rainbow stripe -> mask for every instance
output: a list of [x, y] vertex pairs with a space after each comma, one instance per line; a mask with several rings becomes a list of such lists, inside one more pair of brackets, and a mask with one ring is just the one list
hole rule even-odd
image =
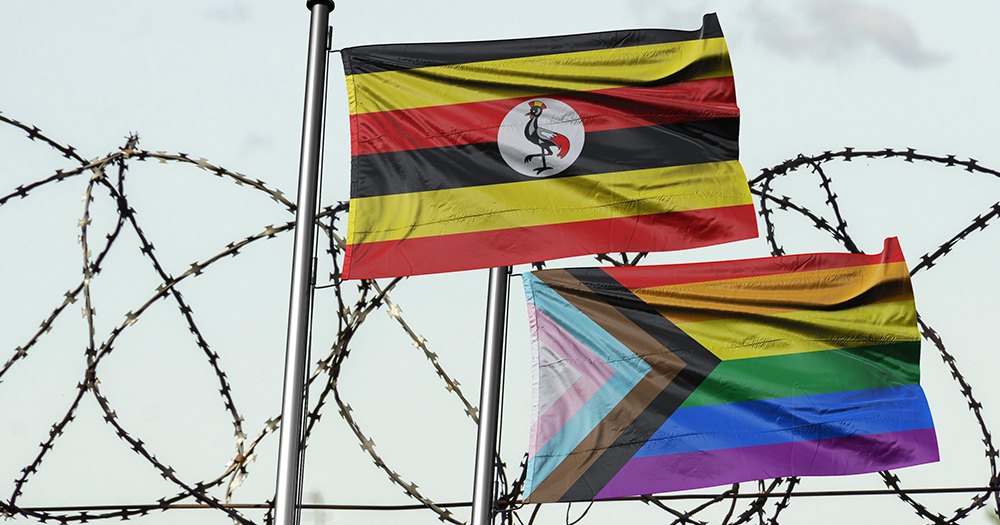
[[818, 254], [667, 266], [545, 270], [523, 275], [533, 342], [534, 386], [526, 495], [529, 502], [580, 501], [705, 487], [773, 477], [856, 474], [938, 461], [938, 451], [932, 418], [919, 382], [920, 337], [908, 271], [898, 244], [893, 237], [880, 255]]
[[[756, 237], [756, 220], [745, 174], [738, 160], [739, 115], [728, 49], [715, 15], [706, 15], [702, 29], [695, 31], [643, 30], [492, 42], [365, 46], [342, 50], [348, 90], [352, 145], [352, 180], [344, 278], [368, 278], [443, 272], [524, 263], [592, 253], [678, 250]], [[500, 135], [505, 117], [521, 104], [541, 97], [556, 100], [573, 108], [583, 129], [582, 150], [566, 169], [539, 177], [521, 173], [504, 160]], [[520, 131], [529, 120], [524, 115], [513, 136], [527, 142]]]

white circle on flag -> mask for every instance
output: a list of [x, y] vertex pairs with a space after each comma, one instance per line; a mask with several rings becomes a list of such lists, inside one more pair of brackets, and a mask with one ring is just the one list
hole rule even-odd
[[[581, 118], [568, 104], [551, 98], [539, 98], [527, 99], [510, 110], [503, 120], [498, 132], [497, 142], [502, 157], [509, 166], [517, 172], [530, 177], [542, 178], [558, 174], [572, 165], [579, 156], [583, 148], [585, 132]], [[537, 107], [537, 127], [530, 124], [533, 105]]]

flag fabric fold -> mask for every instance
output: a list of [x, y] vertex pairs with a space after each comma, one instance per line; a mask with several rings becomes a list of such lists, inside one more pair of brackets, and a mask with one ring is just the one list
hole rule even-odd
[[351, 196], [343, 277], [366, 278], [422, 274], [510, 265], [592, 253], [678, 250], [757, 237], [756, 220], [745, 174], [738, 160], [739, 113], [728, 50], [715, 14], [706, 15], [700, 31], [638, 30], [489, 42], [378, 45], [343, 49], [351, 128]]
[[527, 502], [582, 501], [699, 488], [774, 477], [843, 475], [879, 471], [939, 460], [932, 418], [919, 381], [920, 337], [908, 271], [896, 238], [890, 238], [879, 255], [827, 253], [680, 265], [545, 270], [523, 274], [532, 337], [533, 391], [526, 498]]

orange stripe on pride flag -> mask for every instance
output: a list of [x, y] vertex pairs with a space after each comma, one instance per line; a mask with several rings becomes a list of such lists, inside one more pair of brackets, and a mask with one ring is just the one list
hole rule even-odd
[[605, 268], [606, 272], [625, 287], [631, 290], [697, 282], [760, 276], [792, 272], [813, 271], [837, 268], [905, 262], [898, 240], [893, 237], [885, 239], [883, 252], [879, 254], [865, 255], [845, 253], [826, 253], [776, 257], [735, 261], [713, 262], [671, 265], [670, 275], [664, 276], [655, 266], [649, 267]]
[[345, 279], [375, 278], [414, 274], [413, 268], [433, 268], [433, 273], [458, 271], [606, 252], [668, 251], [694, 248], [716, 244], [722, 239], [730, 241], [757, 237], [755, 212], [752, 204], [745, 205], [648, 215], [535, 226], [347, 245], [343, 275]]
[[893, 263], [831, 268], [810, 271], [796, 271], [758, 276], [680, 284], [630, 290], [646, 303], [657, 305], [660, 312], [676, 324], [753, 316], [779, 314], [806, 309], [843, 309], [851, 307], [848, 303], [862, 296], [866, 304], [914, 300], [905, 261]]

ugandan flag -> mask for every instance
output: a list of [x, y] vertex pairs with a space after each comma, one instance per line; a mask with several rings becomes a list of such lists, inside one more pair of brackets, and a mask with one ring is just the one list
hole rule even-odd
[[368, 46], [343, 49], [351, 125], [352, 177], [344, 278], [369, 278], [421, 274], [511, 265], [593, 253], [679, 250], [756, 237], [758, 229], [746, 178], [738, 159], [739, 112], [727, 46], [715, 15], [705, 15], [703, 28], [697, 31], [641, 30], [488, 42]]
[[881, 255], [818, 254], [735, 261], [662, 266], [546, 270], [523, 274], [533, 346], [533, 397], [526, 498], [531, 503], [591, 500], [699, 488], [774, 477], [843, 475], [872, 472], [937, 461], [939, 456], [931, 415], [919, 381], [920, 340], [909, 273], [896, 239], [890, 238]]

